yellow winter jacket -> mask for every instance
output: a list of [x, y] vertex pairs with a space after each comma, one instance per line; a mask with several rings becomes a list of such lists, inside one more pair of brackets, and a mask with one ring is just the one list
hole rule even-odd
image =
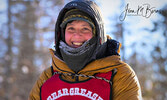
[[[105, 73], [110, 71], [116, 68], [117, 70], [117, 72], [113, 79], [113, 87], [112, 85], [113, 91], [112, 89], [113, 100], [142, 100], [141, 91], [138, 79], [135, 73], [131, 67], [125, 63], [120, 60], [120, 56], [112, 55], [114, 56], [111, 56], [96, 60], [88, 64], [85, 68], [78, 72], [78, 74], [90, 75], [94, 75], [96, 73]], [[40, 100], [40, 89], [43, 83], [52, 76], [52, 71], [51, 67], [43, 71], [38, 80], [37, 80], [30, 93], [29, 98], [28, 100]], [[53, 69], [60, 72], [65, 73], [71, 72], [74, 73], [71, 69], [69, 69], [65, 62], [59, 59], [59, 58], [54, 55], [54, 51], [51, 49], [50, 48], [50, 52], [52, 56], [52, 63]], [[69, 81], [75, 81], [75, 79], [72, 79], [71, 76], [62, 77], [66, 80]], [[79, 81], [82, 81], [87, 79], [88, 78], [80, 77], [79, 76]]]

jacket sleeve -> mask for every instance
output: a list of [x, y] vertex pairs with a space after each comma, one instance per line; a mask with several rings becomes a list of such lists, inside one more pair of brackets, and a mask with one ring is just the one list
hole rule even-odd
[[117, 73], [114, 77], [113, 82], [113, 100], [142, 100], [141, 90], [139, 82], [137, 77], [135, 73], [131, 67], [126, 64], [125, 64], [117, 69]]
[[49, 69], [44, 70], [35, 83], [33, 87], [30, 92], [30, 94], [28, 100], [40, 100], [40, 89], [44, 82], [52, 76], [52, 72], [51, 68], [47, 68]]

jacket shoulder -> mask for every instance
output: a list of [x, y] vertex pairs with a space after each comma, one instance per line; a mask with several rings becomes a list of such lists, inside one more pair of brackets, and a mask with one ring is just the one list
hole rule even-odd
[[137, 76], [134, 71], [129, 65], [125, 63], [122, 67], [117, 68], [117, 73], [114, 77], [113, 82], [113, 99], [116, 100], [142, 100], [141, 91], [140, 85], [138, 80]]
[[40, 89], [44, 82], [52, 76], [52, 67], [48, 67], [50, 68], [45, 69], [41, 74], [35, 83], [33, 87], [30, 92], [30, 94], [28, 100], [40, 100]]

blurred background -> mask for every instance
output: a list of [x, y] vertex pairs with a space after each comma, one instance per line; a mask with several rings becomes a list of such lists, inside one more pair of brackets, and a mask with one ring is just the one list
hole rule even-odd
[[[59, 12], [64, 5], [71, 0], [0, 0], [0, 100], [26, 100], [32, 87], [40, 73], [46, 68], [51, 66], [51, 57], [49, 53], [49, 48], [54, 48], [54, 28], [57, 17]], [[135, 71], [139, 79], [141, 85], [143, 98], [145, 100], [167, 100], [167, 0], [126, 0], [126, 2], [122, 0], [93, 0], [99, 5], [103, 15], [106, 33], [112, 37], [122, 43], [121, 56], [122, 60], [128, 63]], [[122, 20], [126, 7], [130, 8], [124, 20]], [[139, 12], [141, 13], [133, 12], [140, 8], [144, 8]], [[154, 11], [150, 14], [150, 10]]]

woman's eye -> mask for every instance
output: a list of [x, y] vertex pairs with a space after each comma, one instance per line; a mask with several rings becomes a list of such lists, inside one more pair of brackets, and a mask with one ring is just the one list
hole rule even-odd
[[86, 32], [91, 32], [92, 30], [88, 28], [83, 28], [82, 30]]
[[66, 29], [68, 30], [74, 30], [74, 28], [73, 27], [69, 27], [69, 28]]
[[87, 28], [83, 28], [83, 30], [90, 30]]

